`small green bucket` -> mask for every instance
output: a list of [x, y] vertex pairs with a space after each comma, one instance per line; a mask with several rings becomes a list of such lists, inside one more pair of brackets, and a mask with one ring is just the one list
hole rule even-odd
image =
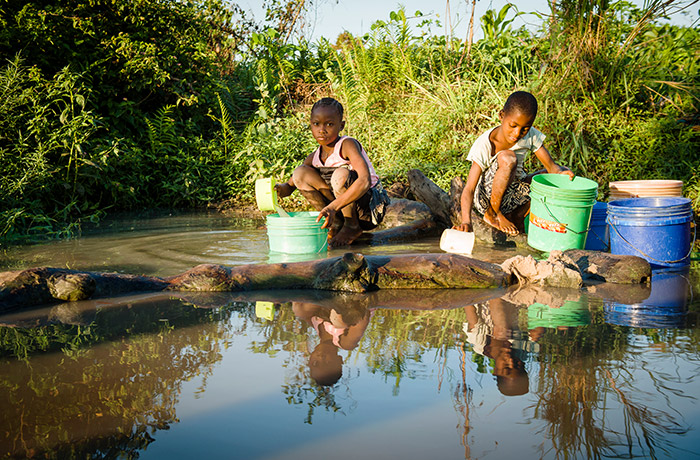
[[291, 212], [288, 217], [281, 217], [277, 214], [271, 214], [266, 217], [268, 239], [270, 252], [289, 254], [302, 254], [317, 253], [327, 250], [328, 229], [321, 229], [325, 219], [315, 222], [319, 212]]
[[584, 249], [593, 206], [596, 202], [598, 183], [580, 176], [570, 180], [568, 176], [560, 174], [541, 174], [533, 177], [530, 190], [531, 205], [528, 221], [528, 244], [535, 249], [547, 252], [553, 250]]

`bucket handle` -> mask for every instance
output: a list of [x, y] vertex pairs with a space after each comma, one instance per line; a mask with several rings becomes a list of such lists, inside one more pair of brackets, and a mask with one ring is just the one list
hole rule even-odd
[[606, 252], [610, 250], [610, 247], [609, 242], [606, 244], [603, 238], [600, 237], [592, 226], [590, 227], [589, 228], [589, 233], [593, 233], [593, 234], [599, 241], [603, 243], [604, 247], [604, 251]]
[[546, 202], [546, 197], [541, 197], [540, 200], [547, 210], [552, 218], [559, 224], [563, 226], [568, 231], [572, 233], [579, 234], [586, 234], [590, 229], [590, 227], [583, 231], [579, 232], [569, 228], [569, 224], [565, 224], [560, 222], [553, 213], [549, 209]]
[[614, 224], [609, 223], [610, 227], [612, 227], [620, 238], [631, 247], [641, 254], [647, 258], [659, 263], [666, 264], [670, 264], [677, 263], [681, 262], [690, 256], [694, 247], [697, 235], [697, 225], [693, 223], [694, 235], [687, 255], [680, 259], [676, 260], [667, 261], [663, 260], [659, 260], [647, 254], [643, 251], [638, 248], [631, 243], [619, 232]]

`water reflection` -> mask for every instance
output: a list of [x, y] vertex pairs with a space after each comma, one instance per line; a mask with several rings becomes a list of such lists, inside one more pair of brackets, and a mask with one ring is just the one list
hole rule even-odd
[[[162, 293], [66, 304], [0, 317], [0, 404], [0, 453], [4, 456], [188, 456], [187, 446], [196, 445], [200, 455], [227, 457], [233, 450], [248, 458], [306, 458], [316, 453], [325, 440], [336, 445], [336, 458], [379, 457], [378, 446], [392, 435], [392, 457], [415, 458], [426, 444], [438, 458], [571, 457], [673, 457], [699, 452], [695, 442], [700, 424], [698, 373], [700, 345], [696, 303], [677, 294], [683, 287], [678, 278], [656, 277], [650, 286], [594, 286], [582, 291], [533, 288], [503, 290], [379, 291], [365, 295], [310, 291], [278, 291], [235, 293]], [[609, 304], [641, 305], [654, 301], [654, 307], [684, 312], [674, 327], [643, 329], [609, 321]], [[259, 429], [278, 426], [276, 434], [260, 442]], [[367, 426], [362, 443], [343, 441]], [[202, 443], [195, 433], [204, 432], [210, 442]]]
[[518, 310], [515, 305], [502, 299], [492, 299], [486, 303], [467, 306], [465, 310], [467, 321], [464, 325], [464, 331], [474, 352], [493, 360], [493, 374], [496, 378], [497, 386], [502, 395], [515, 396], [527, 394], [529, 386], [528, 376], [524, 363], [526, 359], [527, 339], [523, 340], [523, 335], [518, 326]]
[[688, 303], [692, 302], [693, 292], [690, 281], [690, 271], [688, 266], [682, 269], [657, 269], [652, 271], [652, 278], [650, 294], [647, 298], [640, 302], [629, 303], [613, 302], [606, 302], [605, 306], [606, 314], [606, 321], [614, 324], [646, 328], [671, 328], [682, 327], [684, 322]]
[[304, 320], [318, 335], [318, 342], [310, 353], [309, 366], [311, 378], [320, 385], [326, 386], [335, 384], [340, 378], [342, 374], [343, 358], [338, 354], [339, 350], [351, 350], [356, 348], [369, 323], [371, 315], [370, 310], [361, 305], [342, 308], [327, 308], [307, 302], [292, 302], [292, 309], [297, 318]]

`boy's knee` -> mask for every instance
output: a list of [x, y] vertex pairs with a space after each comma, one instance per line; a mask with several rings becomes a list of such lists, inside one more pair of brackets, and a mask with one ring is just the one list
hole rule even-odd
[[307, 190], [310, 183], [310, 178], [312, 174], [316, 173], [316, 170], [312, 167], [305, 165], [299, 165], [293, 172], [292, 176], [295, 186], [301, 190]]
[[510, 150], [503, 150], [498, 153], [497, 159], [499, 168], [514, 168], [517, 164], [517, 158], [514, 152]]
[[342, 193], [345, 190], [347, 181], [350, 173], [350, 170], [346, 168], [337, 168], [333, 173], [330, 180], [330, 184], [334, 194]]

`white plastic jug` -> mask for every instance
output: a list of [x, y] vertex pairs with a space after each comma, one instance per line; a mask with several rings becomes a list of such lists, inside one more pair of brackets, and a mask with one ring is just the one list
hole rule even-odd
[[471, 255], [474, 246], [475, 240], [474, 232], [465, 232], [454, 229], [446, 229], [442, 234], [440, 241], [440, 248], [444, 251], [457, 254], [466, 255]]

